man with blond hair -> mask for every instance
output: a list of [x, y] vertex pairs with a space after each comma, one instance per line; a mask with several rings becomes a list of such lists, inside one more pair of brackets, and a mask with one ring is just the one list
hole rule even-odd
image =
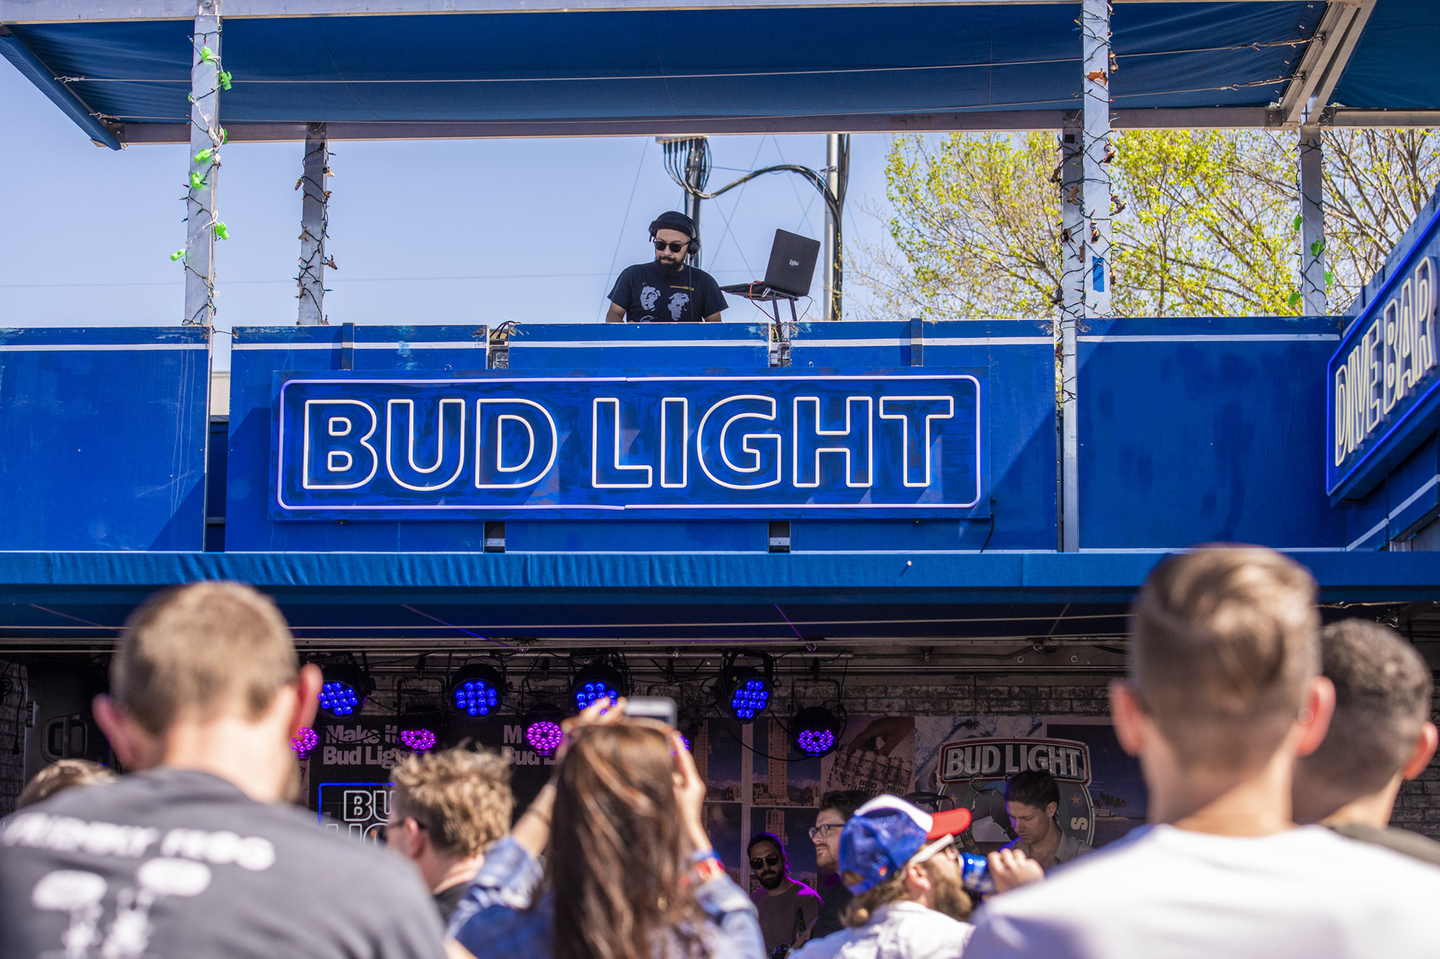
[[482, 865], [488, 846], [509, 833], [513, 803], [509, 766], [504, 758], [493, 752], [454, 748], [440, 752], [409, 756], [396, 765], [390, 778], [394, 786], [385, 836], [387, 845], [414, 863], [425, 885], [431, 890], [442, 920], [447, 920]]
[[0, 834], [0, 957], [93, 956], [116, 959], [145, 956], [316, 957], [323, 959], [436, 959], [443, 954], [439, 923], [415, 874], [372, 848], [320, 828], [311, 817], [286, 803], [297, 763], [288, 742], [315, 714], [321, 678], [318, 667], [299, 665], [289, 629], [274, 603], [249, 587], [231, 583], [198, 583], [160, 593], [130, 616], [111, 662], [111, 693], [95, 700], [94, 715], [127, 773], [114, 783], [64, 791], [11, 817]]
[[1277, 552], [1258, 548], [1209, 548], [1166, 560], [1152, 571], [1131, 610], [1128, 679], [1111, 683], [1111, 705], [1117, 739], [1126, 751], [1138, 757], [1149, 792], [1150, 826], [1058, 870], [1044, 881], [995, 897], [980, 910], [965, 958], [1138, 959], [1158, 956], [1251, 959], [1292, 956], [1320, 959], [1433, 956], [1436, 947], [1430, 911], [1440, 895], [1440, 870], [1382, 848], [1345, 839], [1320, 826], [1296, 826], [1292, 820], [1291, 779], [1297, 757], [1313, 752], [1325, 736], [1335, 701], [1334, 687], [1320, 673], [1316, 584], [1305, 569]]

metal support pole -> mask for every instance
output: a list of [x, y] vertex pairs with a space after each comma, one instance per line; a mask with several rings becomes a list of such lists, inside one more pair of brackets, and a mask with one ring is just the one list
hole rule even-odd
[[221, 45], [220, 0], [199, 0], [194, 26], [191, 91], [190, 172], [186, 222], [187, 234], [185, 253], [185, 323], [213, 327], [215, 310], [214, 282], [215, 272], [214, 260], [215, 228], [218, 220], [215, 203], [219, 164], [216, 153], [223, 138], [218, 117], [220, 86], [218, 76]]
[[[704, 138], [697, 138], [689, 141], [686, 169], [686, 181], [697, 190], [703, 190], [705, 186], [704, 155], [706, 144]], [[694, 223], [698, 237], [700, 228], [700, 210], [701, 198], [693, 193], [686, 191], [686, 213]], [[696, 268], [701, 266], [701, 252], [693, 253], [691, 261]]]
[[1112, 191], [1108, 163], [1112, 155], [1110, 115], [1111, 101], [1109, 85], [1111, 53], [1111, 32], [1108, 0], [1083, 0], [1081, 27], [1083, 61], [1082, 94], [1083, 116], [1083, 173], [1081, 205], [1086, 221], [1086, 275], [1083, 285], [1084, 317], [1102, 317], [1111, 315], [1111, 235]]
[[843, 284], [843, 207], [849, 172], [849, 134], [827, 134], [826, 186], [835, 202], [833, 210], [827, 202], [822, 249], [824, 297], [824, 320], [842, 320]]
[[1301, 226], [1300, 287], [1304, 314], [1312, 316], [1328, 315], [1328, 306], [1325, 258], [1325, 240], [1323, 206], [1323, 145], [1320, 129], [1315, 126], [1301, 126], [1299, 138], [1299, 183]]
[[1089, 276], [1085, 268], [1085, 219], [1081, 205], [1083, 171], [1082, 128], [1078, 117], [1068, 118], [1060, 136], [1062, 229], [1061, 236], [1062, 261], [1060, 287], [1062, 356], [1061, 361], [1061, 550], [1070, 552], [1079, 550], [1077, 361], [1077, 328], [1084, 311], [1083, 285]]
[[325, 123], [311, 123], [307, 127], [303, 172], [300, 185], [303, 190], [298, 282], [298, 325], [319, 325], [327, 322], [323, 309], [324, 287], [324, 269], [327, 264], [325, 246], [327, 236], [329, 192], [324, 179], [329, 175], [326, 127]]

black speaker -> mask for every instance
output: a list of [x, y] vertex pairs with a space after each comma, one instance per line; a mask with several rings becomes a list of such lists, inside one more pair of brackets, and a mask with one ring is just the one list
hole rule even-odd
[[87, 759], [113, 766], [113, 760], [108, 743], [92, 716], [92, 703], [94, 696], [108, 689], [103, 671], [70, 664], [31, 661], [27, 669], [24, 748], [24, 774], [27, 781], [40, 770], [58, 759], [71, 758]]

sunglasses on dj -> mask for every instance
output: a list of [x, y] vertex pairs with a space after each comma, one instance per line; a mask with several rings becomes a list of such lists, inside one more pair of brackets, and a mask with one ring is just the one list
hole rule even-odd
[[750, 865], [752, 869], [759, 870], [767, 865], [772, 866], [778, 865], [780, 861], [780, 856], [774, 852], [763, 857], [750, 858]]

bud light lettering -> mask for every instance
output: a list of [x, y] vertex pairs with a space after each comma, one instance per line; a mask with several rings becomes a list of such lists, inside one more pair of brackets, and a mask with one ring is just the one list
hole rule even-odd
[[986, 516], [984, 371], [880, 375], [760, 373], [751, 376], [387, 379], [358, 373], [287, 379], [279, 386], [272, 516], [281, 519], [376, 519], [425, 514], [438, 518], [565, 511], [603, 515], [622, 510], [675, 518], [771, 515]]
[[1079, 742], [1055, 739], [980, 739], [947, 743], [942, 749], [939, 776], [941, 783], [957, 783], [975, 780], [1006, 779], [1016, 773], [1031, 770], [1047, 771], [1059, 781], [1086, 784], [1090, 783], [1090, 761], [1088, 745]]
[[370, 440], [376, 431], [377, 421], [374, 407], [363, 401], [341, 399], [306, 401], [304, 409], [304, 428], [306, 441], [303, 452], [303, 485], [308, 490], [349, 490], [364, 486], [375, 476], [378, 465], [376, 451]]

